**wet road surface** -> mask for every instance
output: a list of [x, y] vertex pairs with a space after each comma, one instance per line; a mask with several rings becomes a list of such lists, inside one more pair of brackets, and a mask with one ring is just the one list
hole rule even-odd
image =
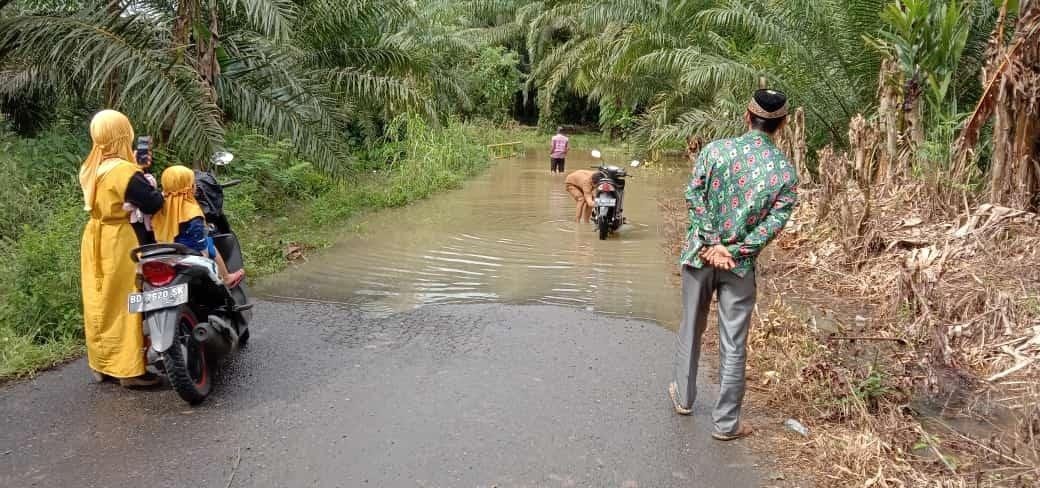
[[[674, 415], [667, 397], [678, 305], [669, 260], [661, 253], [655, 195], [685, 178], [683, 168], [648, 168], [630, 181], [626, 205], [631, 223], [615, 238], [599, 242], [592, 228], [566, 221], [574, 211], [559, 179], [547, 175], [547, 159], [535, 157], [500, 163], [462, 189], [406, 208], [370, 216], [359, 234], [346, 233], [335, 247], [259, 287], [252, 341], [217, 377], [213, 395], [200, 407], [189, 408], [171, 390], [127, 391], [113, 384], [90, 385], [84, 360], [42, 374], [36, 379], [0, 387], [0, 487], [123, 487], [226, 487], [272, 487], [750, 487], [762, 484], [755, 460], [740, 444], [712, 441], [709, 409], [718, 388], [708, 379], [691, 418]], [[572, 159], [570, 169], [587, 165]]]
[[[258, 290], [262, 294], [348, 303], [378, 317], [428, 304], [506, 303], [562, 305], [629, 317], [650, 319], [672, 328], [678, 321], [680, 308], [674, 294], [675, 262], [662, 251], [661, 222], [658, 199], [662, 194], [678, 194], [690, 170], [677, 160], [629, 170], [623, 211], [629, 222], [608, 240], [600, 241], [593, 225], [573, 223], [576, 206], [564, 187], [564, 176], [548, 174], [548, 154], [531, 151], [523, 159], [498, 161], [491, 170], [467, 183], [463, 188], [411, 206], [382, 212], [345, 231], [335, 246], [310, 261], [271, 280]], [[574, 150], [567, 161], [567, 171], [591, 167], [595, 161], [584, 151]], [[627, 159], [624, 154], [607, 153], [607, 161], [616, 165]]]
[[692, 418], [673, 415], [664, 387], [669, 376], [674, 334], [652, 323], [551, 306], [456, 305], [427, 307], [375, 321], [354, 310], [330, 305], [264, 302], [259, 305], [252, 343], [226, 367], [207, 403], [190, 409], [171, 390], [129, 391], [112, 384], [90, 385], [83, 360], [0, 389], [0, 487], [84, 487], [144, 486], [159, 487], [224, 487], [234, 471], [234, 486], [281, 487], [527, 487], [759, 487], [754, 461], [739, 444], [710, 440], [710, 391], [703, 395]]

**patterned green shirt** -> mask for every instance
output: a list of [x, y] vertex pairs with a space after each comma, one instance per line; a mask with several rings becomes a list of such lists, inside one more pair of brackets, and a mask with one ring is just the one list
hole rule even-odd
[[797, 173], [782, 153], [763, 132], [752, 131], [740, 137], [715, 141], [702, 149], [694, 167], [685, 195], [689, 205], [690, 226], [679, 264], [700, 268], [706, 265], [698, 255], [702, 248], [723, 243], [734, 257], [737, 266], [731, 271], [742, 277], [754, 270], [756, 255], [783, 229], [797, 202]]

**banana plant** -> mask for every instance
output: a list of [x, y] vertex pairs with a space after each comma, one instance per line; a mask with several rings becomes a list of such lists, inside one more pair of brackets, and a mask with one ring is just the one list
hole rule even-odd
[[955, 78], [971, 32], [972, 22], [971, 13], [965, 3], [955, 0], [899, 0], [886, 6], [880, 15], [886, 26], [871, 43], [877, 48], [897, 60], [909, 85], [916, 84], [923, 86], [923, 90], [908, 88], [904, 91], [909, 106], [915, 102], [913, 98], [919, 90], [923, 94], [929, 113], [935, 117], [944, 117], [957, 112], [957, 98], [951, 95], [951, 88], [956, 82]]

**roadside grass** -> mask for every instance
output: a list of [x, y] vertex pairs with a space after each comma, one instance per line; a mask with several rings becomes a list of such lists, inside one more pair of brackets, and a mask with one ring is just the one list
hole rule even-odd
[[[363, 213], [383, 209], [404, 206], [437, 193], [457, 188], [466, 180], [486, 169], [490, 163], [485, 145], [507, 138], [510, 132], [476, 125], [454, 124], [434, 129], [419, 119], [399, 119], [391, 129], [388, 140], [370, 154], [361, 170], [344, 178], [330, 178], [309, 170], [301, 180], [313, 180], [313, 186], [293, 193], [293, 200], [280, 202], [273, 209], [271, 202], [258, 200], [259, 188], [269, 188], [270, 178], [256, 173], [249, 174], [240, 168], [234, 168], [231, 177], [244, 177], [245, 184], [228, 190], [226, 208], [248, 256], [247, 273], [252, 278], [261, 278], [282, 270], [310, 251], [331, 245], [331, 233], [340, 231], [340, 225]], [[288, 162], [283, 168], [298, 167]]]
[[[502, 129], [485, 124], [450, 122], [434, 127], [415, 117], [395, 120], [384, 143], [352, 154], [348, 172], [334, 177], [320, 171], [310, 163], [296, 158], [291, 142], [273, 140], [246, 130], [231, 128], [227, 146], [237, 156], [233, 164], [217, 173], [219, 179], [240, 178], [244, 184], [227, 190], [225, 208], [243, 244], [248, 276], [254, 280], [280, 271], [309, 250], [327, 246], [334, 231], [347, 220], [368, 211], [401, 206], [460, 186], [466, 179], [486, 169], [489, 163], [486, 145], [515, 139], [515, 129]], [[62, 126], [37, 139], [22, 139], [0, 133], [0, 177], [7, 187], [0, 198], [0, 348], [0, 383], [30, 375], [83, 354], [79, 263], [79, 243], [86, 218], [81, 209], [76, 173], [87, 146], [83, 129]]]

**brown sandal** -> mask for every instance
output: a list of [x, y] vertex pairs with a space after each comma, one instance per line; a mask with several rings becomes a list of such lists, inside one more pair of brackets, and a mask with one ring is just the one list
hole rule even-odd
[[678, 400], [677, 385], [675, 382], [671, 382], [668, 389], [670, 398], [673, 404], [673, 408], [677, 414], [686, 416], [692, 414], [692, 408], [685, 408], [680, 405]]
[[119, 384], [125, 388], [133, 389], [136, 388], [147, 388], [157, 386], [160, 382], [158, 376], [148, 373], [140, 376], [128, 378], [123, 378], [119, 379]]
[[712, 433], [713, 438], [720, 441], [730, 441], [740, 439], [751, 435], [754, 431], [754, 429], [748, 425], [741, 423], [733, 434], [725, 434], [717, 432]]

